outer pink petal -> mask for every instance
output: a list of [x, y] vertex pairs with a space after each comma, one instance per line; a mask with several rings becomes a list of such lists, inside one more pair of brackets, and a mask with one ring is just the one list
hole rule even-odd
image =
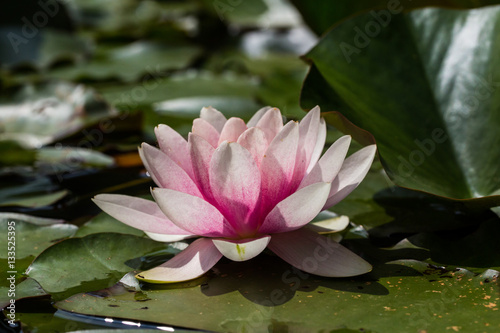
[[253, 157], [256, 163], [257, 167], [261, 168], [260, 167], [262, 159], [268, 147], [268, 143], [264, 133], [262, 130], [256, 127], [251, 127], [243, 133], [239, 137], [237, 142], [243, 147], [247, 149]]
[[299, 133], [297, 122], [290, 121], [270, 144], [262, 160], [261, 166], [262, 188], [262, 194], [263, 214], [266, 214], [277, 203], [289, 195], [291, 191], [291, 183], [293, 179]]
[[190, 133], [188, 139], [188, 145], [193, 168], [194, 178], [199, 187], [204, 194], [206, 199], [212, 202], [213, 196], [210, 185], [209, 176], [210, 162], [215, 151], [214, 147], [200, 136]]
[[320, 122], [320, 108], [317, 106], [309, 111], [307, 115], [302, 119], [299, 125], [299, 141], [294, 174], [294, 186], [298, 186], [302, 180], [310, 163], [317, 139]]
[[191, 243], [187, 248], [173, 258], [161, 265], [152, 269], [140, 273], [135, 276], [139, 279], [154, 283], [177, 282], [190, 280], [198, 277], [202, 275], [212, 268], [220, 259], [223, 255], [216, 248], [211, 239], [201, 238]]
[[203, 107], [200, 113], [200, 118], [206, 121], [212, 125], [220, 134], [226, 122], [226, 117], [219, 111], [214, 108], [209, 106], [210, 107]]
[[305, 225], [314, 219], [318, 215], [327, 199], [330, 191], [330, 183], [316, 183], [300, 190], [294, 193], [276, 205], [266, 217], [258, 232], [262, 234], [268, 234], [285, 232], [297, 229]]
[[307, 169], [306, 173], [309, 173], [316, 164], [320, 157], [323, 151], [326, 139], [327, 130], [326, 128], [326, 124], [325, 120], [321, 117], [320, 122], [316, 143], [311, 157], [311, 160]]
[[332, 186], [329, 197], [323, 209], [328, 209], [343, 199], [355, 189], [364, 178], [368, 172], [373, 161], [376, 151], [376, 145], [370, 145], [349, 156], [344, 162], [340, 171], [332, 183]]
[[273, 108], [269, 106], [265, 106], [257, 111], [251, 118], [248, 122], [247, 125], [249, 128], [252, 127], [256, 126], [258, 122], [268, 110], [272, 109]]
[[175, 162], [169, 157], [157, 148], [153, 147], [146, 143], [143, 143], [139, 152], [145, 166], [155, 183], [162, 187], [184, 192], [195, 196], [202, 197], [202, 195], [197, 186], [188, 174]]
[[263, 130], [266, 135], [268, 142], [271, 142], [278, 133], [282, 130], [283, 126], [283, 119], [280, 110], [276, 108], [272, 108], [265, 112], [265, 113], [257, 123], [255, 126]]
[[209, 237], [233, 237], [237, 234], [221, 213], [213, 206], [201, 198], [184, 193], [168, 189], [154, 188], [152, 194], [159, 207], [170, 220], [179, 227], [193, 234]]
[[299, 189], [317, 182], [332, 182], [337, 175], [342, 166], [351, 141], [351, 136], [347, 135], [340, 138], [335, 142], [331, 146], [307, 176], [303, 180], [300, 185]]
[[99, 194], [92, 199], [96, 205], [109, 215], [130, 226], [147, 232], [174, 235], [192, 235], [192, 233], [180, 228], [170, 221], [163, 213], [155, 202], [148, 200], [124, 195], [112, 194]]
[[248, 220], [249, 216], [254, 210], [259, 198], [260, 193], [261, 179], [260, 172], [252, 156], [247, 150], [237, 143], [233, 142], [232, 143], [224, 142], [218, 147], [213, 155], [210, 165], [210, 182], [213, 195], [219, 209], [226, 217], [240, 235], [250, 234], [254, 232], [257, 226], [258, 221], [249, 221], [253, 222], [250, 226]]
[[360, 275], [371, 271], [372, 267], [370, 264], [360, 257], [331, 239], [306, 229], [300, 229], [292, 232], [272, 235], [272, 239], [268, 247], [280, 257], [292, 265], [304, 271], [317, 275], [329, 277], [346, 277]]
[[215, 149], [217, 147], [220, 135], [218, 131], [209, 123], [201, 118], [198, 118], [193, 121], [192, 132], [192, 133], [197, 135], [201, 137], [211, 144]]
[[159, 144], [160, 150], [168, 156], [183, 168], [190, 177], [193, 177], [193, 173], [189, 153], [187, 141], [177, 132], [168, 126], [161, 124], [155, 128], [155, 134]]
[[235, 240], [221, 239], [213, 239], [213, 243], [222, 254], [229, 259], [235, 261], [245, 261], [253, 258], [262, 252], [267, 246], [271, 238], [270, 236], [266, 235], [258, 238], [246, 239]]
[[225, 124], [221, 132], [218, 143], [219, 145], [225, 141], [232, 142], [236, 142], [241, 134], [248, 128], [245, 123], [241, 118], [233, 117], [228, 120]]

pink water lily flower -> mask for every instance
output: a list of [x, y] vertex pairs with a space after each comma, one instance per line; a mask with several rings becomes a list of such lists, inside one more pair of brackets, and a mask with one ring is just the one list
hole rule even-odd
[[148, 172], [158, 187], [151, 190], [154, 201], [122, 195], [100, 194], [93, 201], [108, 214], [126, 224], [146, 232], [151, 238], [162, 241], [176, 241], [191, 237], [200, 237], [172, 259], [159, 266], [136, 275], [141, 279], [152, 282], [175, 282], [193, 279], [207, 272], [224, 256], [235, 261], [243, 261], [255, 257], [267, 247], [277, 255], [295, 267], [313, 274], [330, 277], [344, 277], [362, 274], [371, 270], [370, 264], [338, 243], [306, 226], [318, 213], [331, 207], [347, 196], [363, 180], [371, 165], [376, 149], [374, 145], [366, 147], [345, 159], [351, 139], [349, 135], [339, 138], [320, 159], [326, 136], [326, 127], [318, 106], [311, 110], [300, 123], [292, 120], [284, 125], [279, 109], [267, 107], [260, 110], [247, 123], [236, 117], [228, 119], [216, 109], [210, 107], [201, 109], [200, 118], [195, 119], [187, 141], [169, 126], [161, 125], [155, 128], [159, 149], [145, 143], [138, 150]]

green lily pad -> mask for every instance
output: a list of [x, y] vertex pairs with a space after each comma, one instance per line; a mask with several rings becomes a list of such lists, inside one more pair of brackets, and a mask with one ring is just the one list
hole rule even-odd
[[177, 23], [187, 16], [194, 13], [198, 10], [199, 4], [195, 1], [170, 1], [166, 2], [152, 1], [145, 1], [137, 2], [133, 0], [110, 0], [105, 2], [84, 0], [71, 0], [69, 8], [75, 19], [76, 23], [83, 27], [93, 34], [100, 38], [116, 38], [122, 36], [129, 38], [132, 36], [138, 38], [146, 36], [154, 31], [159, 30], [164, 33], [168, 33], [177, 30], [184, 30], [182, 24], [175, 25], [176, 30], [171, 27], [172, 23]]
[[258, 81], [251, 77], [245, 76], [240, 76], [228, 74], [224, 75], [216, 75], [207, 71], [190, 71], [185, 73], [169, 76], [171, 77], [158, 77], [149, 81], [145, 81], [140, 85], [135, 84], [125, 85], [97, 85], [98, 89], [108, 101], [118, 108], [125, 115], [136, 109], [146, 107], [152, 108], [152, 104], [180, 98], [211, 96], [242, 98], [251, 98], [255, 93], [258, 87]]
[[65, 197], [69, 192], [66, 190], [62, 190], [50, 193], [38, 194], [33, 194], [25, 195], [17, 197], [11, 197], [7, 200], [0, 203], [0, 207], [3, 206], [17, 206], [33, 208], [37, 208], [47, 206], [53, 204], [58, 201]]
[[[122, 278], [125, 273], [141, 266], [141, 260], [133, 260], [133, 258], [139, 258], [149, 253], [165, 249], [171, 249], [173, 254], [179, 252], [170, 246], [146, 238], [123, 234], [113, 233], [91, 234], [81, 238], [73, 238], [65, 240], [47, 249], [36, 258], [27, 271], [28, 276], [36, 280], [44, 289], [55, 297], [56, 293], [70, 295], [78, 292], [101, 289], [112, 285]], [[135, 263], [134, 267], [128, 266]]]
[[67, 172], [80, 169], [87, 167], [110, 167], [114, 165], [114, 159], [100, 152], [86, 148], [72, 147], [66, 147], [57, 146], [53, 147], [44, 147], [38, 150], [37, 149], [36, 166], [39, 168], [50, 170], [52, 172]]
[[[78, 228], [72, 224], [54, 223], [59, 221], [50, 219], [33, 217], [21, 214], [9, 213], [2, 213], [0, 217], [0, 234], [3, 236], [0, 239], [0, 246], [5, 249], [9, 249], [9, 251], [5, 251], [0, 254], [0, 263], [5, 269], [1, 270], [0, 277], [1, 281], [0, 288], [7, 290], [11, 283], [16, 283], [15, 297], [8, 297], [7, 293], [2, 293], [1, 303], [12, 298], [17, 299], [26, 297], [39, 296], [45, 294], [41, 289], [36, 282], [26, 280], [22, 281], [25, 271], [32, 262], [36, 256], [49, 247], [62, 239], [70, 237], [75, 233]], [[14, 277], [14, 281], [6, 280], [10, 277]], [[13, 261], [11, 257], [16, 257]]]
[[242, 0], [230, 1], [220, 0], [210, 1], [204, 0], [203, 3], [206, 9], [219, 20], [226, 24], [242, 28], [252, 28], [256, 27], [265, 28], [283, 28], [295, 26], [300, 23], [300, 18], [295, 9], [288, 2], [280, 0], [262, 0], [246, 1]]
[[438, 0], [419, 0], [375, 1], [371, 0], [351, 1], [343, 0], [337, 1], [321, 0], [312, 2], [305, 0], [290, 0], [301, 13], [302, 17], [309, 27], [319, 35], [323, 34], [326, 31], [333, 25], [358, 14], [370, 11], [374, 11], [374, 16], [380, 16], [384, 17], [384, 11], [391, 14], [429, 6], [436, 7], [459, 8], [473, 8], [497, 4], [500, 2], [493, 0]]
[[450, 271], [413, 260], [400, 260], [378, 266], [370, 275], [353, 279], [337, 279], [316, 277], [293, 269], [278, 258], [270, 256], [261, 256], [250, 261], [241, 263], [227, 262], [218, 263], [215, 275], [199, 287], [175, 289], [144, 289], [139, 293], [145, 298], [139, 301], [135, 292], [128, 292], [109, 295], [105, 297], [86, 294], [76, 295], [55, 305], [60, 309], [78, 313], [153, 322], [216, 331], [297, 331], [318, 332], [328, 330], [345, 329], [381, 332], [413, 332], [430, 328], [440, 331], [456, 326], [465, 331], [476, 331], [494, 332], [500, 328], [497, 306], [499, 300], [496, 271], [487, 271], [477, 276], [465, 270]]
[[196, 46], [189, 45], [185, 43], [178, 45], [166, 45], [164, 43], [149, 41], [137, 41], [126, 45], [114, 46], [99, 46], [93, 58], [90, 62], [70, 67], [60, 67], [51, 71], [49, 75], [56, 78], [70, 80], [79, 80], [83, 79], [100, 80], [118, 78], [124, 81], [135, 81], [139, 79], [143, 76], [149, 77], [164, 76], [168, 70], [179, 69], [186, 67], [197, 57], [200, 55], [201, 49]]
[[[500, 205], [500, 195], [487, 198], [500, 188], [499, 149], [483, 149], [500, 145], [500, 134], [493, 125], [500, 123], [500, 97], [495, 93], [500, 83], [500, 72], [496, 55], [500, 47], [497, 35], [500, 18], [500, 5], [487, 8], [460, 11], [431, 8], [393, 16], [390, 25], [383, 27], [369, 14], [359, 16], [340, 25], [330, 31], [306, 57], [313, 65], [305, 82], [301, 98], [302, 106], [308, 109], [319, 103], [323, 111], [335, 110], [343, 113], [352, 123], [335, 114], [326, 114], [327, 121], [356, 136], [368, 138], [356, 125], [372, 133], [377, 143], [382, 163], [390, 178], [398, 185], [454, 199], [472, 199], [487, 208]], [[463, 34], [470, 36], [470, 43], [462, 43]], [[481, 38], [471, 37], [481, 30]], [[373, 29], [377, 30], [364, 31], [359, 29]]]
[[129, 117], [136, 109], [143, 109], [143, 129], [148, 137], [154, 138], [153, 128], [160, 123], [164, 123], [174, 128], [181, 134], [186, 134], [190, 131], [193, 118], [198, 116], [202, 107], [211, 105], [219, 108], [227, 117], [236, 116], [248, 119], [263, 105], [257, 104], [254, 100], [258, 86], [258, 82], [254, 77], [229, 74], [217, 75], [207, 71], [192, 71], [165, 78], [156, 78], [139, 85], [102, 85], [97, 87], [103, 96], [120, 110], [123, 117]]
[[92, 330], [92, 332], [96, 332], [95, 330], [104, 328], [102, 326], [89, 324], [90, 323], [81, 322], [74, 320], [69, 320], [58, 316], [53, 313], [41, 312], [36, 313], [31, 312], [17, 312], [16, 317], [22, 325], [23, 331], [42, 333], [65, 332], [72, 332], [82, 330]]
[[[35, 256], [39, 254], [48, 247], [60, 240], [72, 236], [78, 228], [74, 225], [70, 224], [55, 224], [44, 226], [39, 226], [17, 219], [10, 219], [2, 221], [0, 225], [0, 232], [5, 235], [11, 231], [15, 232], [15, 247], [16, 259], [21, 259], [30, 256]], [[7, 248], [7, 237], [3, 237], [0, 241], [0, 246], [3, 248]], [[7, 252], [0, 253], [0, 258], [5, 259], [7, 258]]]
[[90, 88], [63, 82], [52, 82], [47, 84], [27, 85], [22, 87], [16, 91], [8, 94], [3, 93], [0, 99], [0, 141], [7, 140], [13, 140], [28, 148], [38, 148], [74, 133], [87, 126], [94, 124], [103, 118], [115, 115], [116, 111], [110, 108], [108, 104]]

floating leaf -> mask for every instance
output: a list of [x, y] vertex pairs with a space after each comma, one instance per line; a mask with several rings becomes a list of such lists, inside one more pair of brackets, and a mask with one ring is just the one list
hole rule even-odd
[[200, 48], [196, 46], [192, 46], [185, 43], [174, 45], [166, 45], [163, 43], [148, 41], [138, 41], [122, 46], [99, 46], [96, 53], [90, 62], [65, 68], [61, 67], [51, 71], [50, 76], [61, 79], [72, 80], [90, 79], [91, 80], [100, 80], [116, 78], [126, 81], [135, 81], [144, 76], [153, 78], [159, 75], [163, 76], [170, 70], [183, 68], [189, 65], [200, 53]]
[[259, 0], [249, 1], [239, 0], [233, 1], [219, 0], [211, 1], [203, 0], [205, 8], [212, 12], [215, 17], [228, 25], [232, 25], [241, 28], [257, 27], [266, 28], [283, 28], [297, 26], [300, 22], [300, 18], [295, 9], [288, 2], [280, 0]]
[[[13, 229], [15, 233], [15, 247], [16, 259], [21, 259], [30, 256], [36, 256], [49, 246], [62, 239], [72, 236], [78, 228], [74, 225], [70, 224], [55, 224], [44, 226], [39, 226], [17, 219], [10, 219], [10, 218], [0, 223], [0, 232], [5, 235]], [[0, 247], [5, 249], [7, 246], [7, 237], [2, 237], [0, 240]], [[0, 254], [0, 258], [5, 259], [7, 258], [7, 254], [5, 251]]]
[[114, 163], [114, 159], [100, 152], [86, 148], [72, 147], [63, 147], [58, 146], [54, 147], [43, 147], [37, 151], [37, 156], [36, 165], [38, 168], [47, 169], [53, 172], [67, 172], [80, 169], [87, 167], [111, 167]]
[[9, 304], [10, 304], [11, 300], [16, 300], [33, 297], [46, 296], [47, 294], [34, 279], [29, 279], [24, 280], [18, 284], [13, 288], [9, 286], [5, 287], [0, 285], [0, 310]]
[[53, 204], [58, 201], [65, 197], [69, 192], [66, 190], [61, 190], [56, 192], [41, 194], [29, 194], [16, 197], [10, 197], [6, 200], [0, 203], [0, 207], [3, 206], [17, 206], [33, 208], [37, 208], [47, 206]]
[[[446, 327], [456, 326], [465, 331], [473, 331], [478, 327], [487, 332], [494, 332], [500, 328], [497, 306], [500, 299], [495, 282], [499, 272], [489, 271], [477, 276], [465, 270], [449, 271], [414, 260], [402, 260], [379, 266], [369, 276], [355, 279], [332, 279], [317, 277], [295, 270], [274, 256], [260, 256], [252, 261], [237, 263], [222, 262], [216, 266], [217, 274], [199, 287], [175, 289], [155, 289], [111, 295], [106, 297], [84, 294], [76, 295], [55, 305], [60, 309], [78, 313], [153, 322], [216, 331], [299, 331], [316, 332], [346, 328], [354, 330], [381, 332], [400, 332], [403, 327], [409, 331], [415, 331], [432, 328], [441, 331], [446, 331]], [[139, 294], [146, 298], [141, 301], [137, 299]]]
[[[500, 123], [500, 100], [495, 92], [500, 84], [500, 72], [496, 55], [500, 47], [496, 28], [500, 19], [500, 6], [462, 11], [431, 8], [393, 16], [389, 25], [382, 27], [370, 13], [345, 22], [329, 32], [306, 57], [314, 64], [304, 84], [301, 100], [304, 107], [309, 108], [319, 103], [323, 111], [338, 110], [356, 125], [371, 132], [375, 138], [384, 167], [389, 175], [398, 185], [442, 196], [458, 199], [476, 198], [476, 204], [488, 208], [500, 204], [500, 196], [487, 197], [500, 188], [500, 150], [483, 148], [499, 146], [500, 135], [491, 124]], [[326, 113], [327, 121], [359, 137], [369, 138], [364, 133], [340, 116]], [[463, 35], [469, 36], [470, 43], [463, 43]]]
[[72, 238], [61, 242], [47, 249], [37, 257], [26, 273], [38, 282], [50, 294], [69, 292], [69, 295], [76, 292], [101, 289], [112, 285], [121, 279], [124, 274], [138, 267], [131, 267], [126, 264], [130, 260], [161, 249], [170, 248], [166, 245], [146, 238], [123, 234], [112, 233], [91, 234], [81, 238]]

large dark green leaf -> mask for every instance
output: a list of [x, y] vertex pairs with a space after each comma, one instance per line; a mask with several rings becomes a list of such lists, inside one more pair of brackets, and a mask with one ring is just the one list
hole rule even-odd
[[430, 6], [434, 6], [454, 8], [472, 8], [490, 5], [500, 3], [495, 0], [400, 0], [375, 0], [377, 1], [369, 0], [352, 1], [344, 0], [337, 1], [323, 0], [316, 1], [298, 0], [290, 0], [297, 7], [306, 23], [319, 35], [326, 31], [330, 26], [357, 14], [369, 11], [374, 11], [380, 15], [384, 12], [388, 12], [392, 11], [398, 13], [402, 11], [408, 11], [412, 9]]
[[[500, 50], [500, 6], [482, 9], [466, 10], [423, 9], [391, 17], [391, 23], [383, 28], [371, 14], [359, 16], [338, 26], [326, 35], [306, 57], [312, 62], [312, 68], [305, 82], [301, 99], [303, 107], [310, 108], [319, 103], [323, 111], [334, 110], [340, 111], [356, 125], [371, 132], [376, 140], [383, 164], [388, 174], [398, 185], [456, 199], [479, 198], [494, 194], [500, 187], [500, 148], [500, 133], [496, 128], [500, 122], [500, 66], [498, 54]], [[327, 114], [328, 121], [355, 135], [361, 131], [341, 117]], [[485, 206], [496, 206], [500, 204], [500, 196], [480, 199]]]

